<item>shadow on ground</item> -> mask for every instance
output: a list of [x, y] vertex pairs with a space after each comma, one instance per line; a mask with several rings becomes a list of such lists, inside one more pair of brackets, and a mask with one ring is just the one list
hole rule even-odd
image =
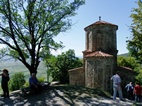
[[97, 89], [93, 89], [77, 86], [72, 86], [58, 85], [56, 86], [51, 86], [47, 87], [43, 90], [42, 90], [40, 94], [32, 95], [31, 94], [25, 95], [20, 92], [21, 91], [16, 91], [11, 93], [10, 98], [0, 98], [0, 106], [6, 105], [11, 106], [113, 106], [132, 106], [133, 102], [126, 100], [128, 101], [120, 101], [119, 99], [115, 101], [114, 102], [106, 92], [102, 92], [101, 90]]

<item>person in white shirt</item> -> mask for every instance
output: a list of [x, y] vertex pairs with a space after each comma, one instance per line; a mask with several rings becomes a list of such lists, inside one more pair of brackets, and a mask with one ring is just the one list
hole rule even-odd
[[123, 98], [121, 86], [121, 79], [119, 75], [118, 74], [117, 72], [116, 74], [111, 77], [111, 79], [113, 82], [113, 100], [117, 99], [116, 98], [117, 91], [119, 94], [120, 101], [121, 100], [123, 100]]

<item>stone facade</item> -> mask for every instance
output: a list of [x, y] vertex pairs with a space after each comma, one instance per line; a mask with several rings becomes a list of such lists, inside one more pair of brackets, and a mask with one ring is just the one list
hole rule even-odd
[[113, 55], [115, 59], [114, 62], [115, 63], [117, 63], [117, 51], [118, 53], [117, 47], [116, 40], [117, 42], [116, 37], [116, 31], [118, 28], [118, 26], [104, 21], [99, 20], [101, 21], [98, 21], [90, 25], [84, 29], [86, 32], [86, 49], [85, 51], [93, 52], [97, 51], [101, 51], [105, 53], [107, 53]]
[[117, 64], [117, 51], [118, 53], [117, 47], [116, 40], [117, 42], [116, 36], [116, 32], [118, 28], [118, 26], [101, 20], [98, 21], [88, 26], [84, 29], [86, 34], [85, 33], [86, 39], [85, 49], [83, 52], [83, 56], [84, 64], [82, 68], [80, 68], [69, 70], [69, 76], [70, 84], [75, 85], [84, 85], [87, 87], [94, 88], [99, 87], [103, 89], [104, 90], [109, 91], [111, 86], [112, 86], [111, 83], [110, 79], [113, 73], [116, 68]]
[[94, 88], [98, 87], [103, 89], [107, 91], [111, 90], [109, 88], [111, 87], [110, 82], [110, 78], [113, 72], [113, 69], [115, 68], [112, 67], [114, 63], [114, 61], [113, 56], [109, 55], [110, 56], [104, 56], [100, 55], [100, 56], [87, 57], [87, 59], [85, 56], [85, 86], [88, 87]]
[[84, 85], [85, 80], [84, 82], [85, 77], [84, 79], [85, 76], [83, 67], [79, 67], [81, 68], [77, 68], [69, 70], [68, 69], [69, 75], [69, 81], [70, 85], [77, 85], [84, 86], [85, 84]]
[[94, 88], [99, 87], [103, 89], [104, 90], [108, 91], [111, 85], [110, 81], [110, 77], [112, 76], [114, 70], [115, 70], [117, 63], [117, 54], [116, 35], [116, 31], [118, 28], [118, 26], [101, 20], [98, 21], [90, 25], [84, 29], [86, 32], [86, 49], [83, 53], [84, 62], [85, 76], [85, 86], [88, 87]]

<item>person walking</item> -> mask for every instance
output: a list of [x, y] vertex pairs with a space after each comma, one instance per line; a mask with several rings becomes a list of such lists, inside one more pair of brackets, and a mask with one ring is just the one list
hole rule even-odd
[[134, 87], [134, 92], [135, 98], [135, 102], [140, 102], [141, 99], [142, 87], [141, 87], [139, 82], [136, 82], [136, 85]]
[[127, 92], [127, 98], [131, 100], [133, 99], [133, 92], [134, 88], [132, 84], [132, 82], [129, 82], [125, 87], [125, 88]]
[[9, 74], [7, 69], [4, 69], [2, 74], [0, 74], [1, 77], [2, 75], [1, 85], [3, 92], [3, 93], [2, 97], [7, 98], [9, 98], [9, 91], [8, 86], [8, 82], [10, 78], [9, 79]]
[[123, 98], [121, 86], [121, 79], [119, 75], [118, 76], [118, 72], [116, 72], [116, 74], [111, 77], [111, 79], [113, 82], [113, 100], [117, 99], [116, 98], [117, 93], [118, 91], [119, 95], [120, 100], [125, 100]]

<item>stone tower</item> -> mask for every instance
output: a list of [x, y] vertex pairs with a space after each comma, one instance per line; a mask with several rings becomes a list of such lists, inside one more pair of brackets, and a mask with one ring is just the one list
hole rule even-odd
[[88, 26], [84, 29], [86, 33], [86, 49], [87, 50], [83, 51], [84, 62], [85, 78], [85, 86], [88, 87], [97, 88], [95, 87], [100, 87], [105, 90], [108, 91], [111, 86], [110, 81], [111, 83], [110, 78], [112, 75], [114, 70], [115, 70], [117, 63], [117, 51], [118, 53], [116, 42], [116, 32], [118, 28], [118, 26], [101, 20], [98, 21]]
[[134, 83], [136, 75], [138, 74], [131, 69], [127, 67], [125, 67], [117, 66], [117, 52], [118, 52], [117, 48], [116, 32], [118, 28], [118, 26], [111, 23], [106, 22], [101, 20], [98, 21], [88, 26], [84, 29], [86, 33], [86, 49], [87, 50], [83, 51], [83, 57], [84, 63], [83, 67], [73, 68], [75, 69], [68, 70], [69, 74], [69, 83], [72, 85], [79, 85], [93, 88], [97, 88], [98, 87], [106, 91], [111, 92], [112, 90], [112, 85], [110, 79], [114, 71], [118, 70], [121, 74], [122, 82], [122, 88], [124, 88], [126, 84], [130, 82], [130, 81]]
[[[92, 52], [97, 51], [101, 51], [109, 54], [114, 56], [116, 59], [117, 55], [117, 51], [118, 53], [117, 47], [116, 32], [116, 31], [118, 28], [118, 26], [101, 20], [98, 21], [90, 25], [85, 28], [84, 29], [86, 33], [86, 51]], [[116, 61], [115, 59], [115, 63], [117, 63]]]

